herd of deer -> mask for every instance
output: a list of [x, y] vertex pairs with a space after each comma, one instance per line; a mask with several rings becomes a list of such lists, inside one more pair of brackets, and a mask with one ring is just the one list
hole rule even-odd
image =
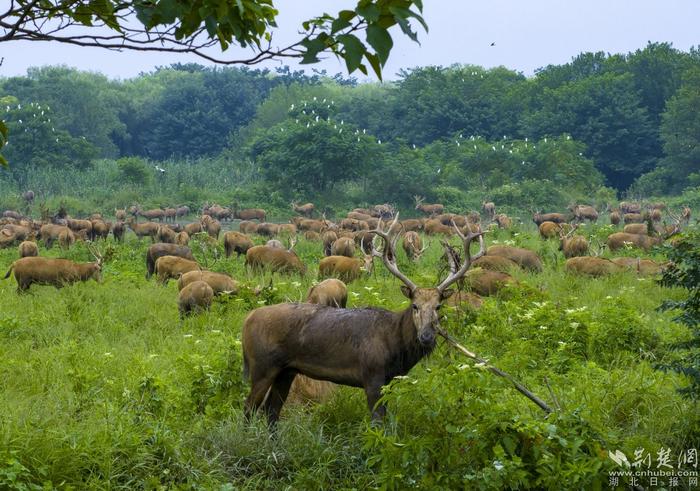
[[[481, 212], [464, 215], [445, 213], [441, 204], [425, 204], [423, 198], [415, 196], [415, 208], [427, 217], [399, 221], [399, 215], [390, 204], [354, 209], [336, 224], [323, 215], [314, 219], [314, 204], [290, 204], [298, 215], [285, 224], [266, 223], [264, 209], [234, 210], [206, 204], [198, 220], [182, 227], [173, 222], [185, 208], [143, 211], [138, 207], [116, 211], [114, 224], [95, 214], [81, 221], [62, 215], [36, 222], [10, 210], [3, 213], [0, 232], [0, 247], [19, 243], [20, 259], [11, 264], [5, 278], [14, 273], [20, 293], [35, 283], [57, 286], [101, 277], [102, 257], [94, 244], [111, 233], [121, 242], [128, 227], [139, 238], [149, 236], [153, 242], [146, 253], [146, 277], [156, 276], [159, 282], [178, 281], [180, 315], [208, 308], [217, 295], [237, 293], [241, 285], [227, 274], [212, 272], [196, 261], [188, 244], [193, 235], [217, 244], [222, 228], [220, 220], [240, 218], [239, 231], [226, 231], [222, 238], [226, 257], [244, 256], [247, 269], [305, 274], [307, 266], [294, 251], [298, 233], [322, 246], [323, 255], [318, 264], [320, 282], [308, 292], [306, 303], [280, 304], [254, 309], [243, 322], [242, 339], [245, 372], [252, 385], [244, 406], [247, 415], [261, 408], [274, 424], [291, 390], [297, 395], [317, 383], [316, 394], [329, 391], [333, 383], [363, 388], [374, 419], [382, 417], [385, 410], [379, 401], [381, 387], [396, 376], [405, 374], [434, 348], [442, 304], [480, 306], [482, 299], [518, 282], [511, 273], [517, 269], [539, 272], [543, 269], [541, 258], [531, 250], [503, 245], [485, 246], [482, 226], [510, 228], [513, 222], [506, 214], [497, 214], [494, 203], [484, 201]], [[598, 276], [631, 269], [640, 274], [657, 274], [664, 265], [644, 258], [600, 258], [603, 245], [591, 256], [588, 238], [578, 233], [582, 222], [599, 220], [599, 213], [589, 205], [570, 206], [569, 213], [533, 213], [533, 219], [543, 240], [558, 238], [568, 271]], [[646, 206], [624, 202], [609, 214], [612, 225], [624, 222], [624, 231], [611, 233], [606, 244], [612, 251], [627, 246], [646, 250], [678, 232], [690, 219], [690, 209], [685, 207], [678, 216], [659, 203]], [[374, 308], [347, 308], [347, 284], [374, 271], [374, 258], [380, 258], [387, 271], [402, 282], [401, 291], [412, 303], [400, 313]], [[397, 261], [398, 241], [410, 261], [418, 261], [431, 244], [423, 238], [439, 236], [448, 275], [434, 287], [419, 287], [400, 270]], [[85, 263], [39, 257], [35, 240], [40, 238], [48, 249], [56, 242], [67, 249], [77, 240], [85, 240], [96, 261]], [[663, 211], [674, 221], [671, 225], [662, 224]], [[268, 241], [255, 246], [253, 233]], [[448, 241], [458, 236], [461, 251]], [[478, 240], [479, 251], [473, 255], [470, 245]], [[139, 216], [161, 221], [137, 222]], [[458, 283], [458, 291], [448, 288]]]

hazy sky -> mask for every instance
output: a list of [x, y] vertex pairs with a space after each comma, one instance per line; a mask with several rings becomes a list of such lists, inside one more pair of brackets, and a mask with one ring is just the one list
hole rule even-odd
[[[409, 40], [397, 30], [393, 32], [395, 46], [385, 71], [385, 77], [390, 79], [399, 69], [427, 65], [474, 64], [489, 67], [503, 65], [530, 75], [536, 69], [547, 65], [565, 63], [581, 51], [603, 51], [613, 53], [623, 53], [645, 47], [648, 41], [667, 41], [683, 51], [700, 44], [700, 0], [580, 0], [576, 2], [564, 0], [473, 0], [424, 0], [425, 8], [424, 15], [430, 29], [428, 34], [419, 30], [420, 45]], [[193, 61], [207, 64], [201, 58], [147, 53], [117, 52], [48, 43], [0, 43], [0, 56], [5, 58], [0, 70], [0, 76], [24, 75], [28, 67], [52, 64], [64, 64], [82, 69], [100, 72], [115, 78], [128, 78], [161, 65]], [[324, 11], [332, 13], [357, 2], [345, 0], [278, 0], [274, 3], [280, 11], [279, 30], [275, 35], [275, 44], [283, 45], [296, 37], [302, 21]], [[331, 73], [344, 72], [344, 66], [333, 57], [316, 66]]]

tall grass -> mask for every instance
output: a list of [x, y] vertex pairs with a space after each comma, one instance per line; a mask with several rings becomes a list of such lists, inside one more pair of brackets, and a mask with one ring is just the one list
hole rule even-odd
[[[363, 392], [343, 387], [330, 402], [316, 407], [286, 407], [278, 431], [272, 434], [261, 420], [244, 421], [241, 406], [249, 388], [241, 375], [240, 329], [247, 312], [261, 304], [302, 300], [316, 276], [322, 245], [301, 239], [296, 248], [310, 270], [306, 277], [249, 274], [236, 256], [213, 263], [214, 269], [232, 274], [246, 286], [240, 296], [218, 300], [209, 312], [181, 320], [177, 314], [175, 282], [162, 287], [144, 278], [146, 243], [130, 238], [126, 244], [102, 244], [110, 253], [102, 283], [89, 282], [59, 289], [33, 285], [29, 294], [17, 295], [13, 280], [0, 281], [0, 488], [201, 489], [365, 489], [372, 487], [477, 487], [498, 489], [519, 482], [520, 487], [547, 487], [542, 474], [549, 471], [552, 481], [590, 483], [592, 477], [605, 477], [605, 456], [590, 454], [590, 441], [601, 442], [600, 450], [620, 448], [631, 453], [640, 445], [652, 452], [664, 445], [680, 452], [700, 439], [697, 408], [674, 392], [683, 382], [682, 377], [653, 370], [650, 363], [666, 357], [665, 343], [687, 338], [687, 329], [670, 321], [672, 314], [655, 310], [662, 299], [682, 295], [629, 273], [596, 280], [563, 273], [563, 261], [554, 244], [541, 241], [531, 228], [491, 234], [489, 242], [510, 242], [540, 251], [546, 266], [543, 274], [516, 273], [520, 285], [488, 300], [480, 312], [445, 308], [444, 326], [476, 352], [518, 377], [553, 405], [545, 376], [562, 409], [555, 417], [546, 418], [502, 380], [472, 368], [443, 345], [385, 392], [390, 414], [383, 428], [370, 427]], [[373, 275], [350, 284], [349, 306], [374, 305], [396, 310], [409, 306], [396, 280], [379, 265]], [[399, 252], [400, 265], [420, 286], [434, 285], [442, 267], [440, 245], [434, 240], [419, 264], [412, 264]], [[66, 254], [57, 249], [41, 253], [87, 261], [91, 256], [81, 243]], [[493, 461], [505, 462], [508, 481], [489, 474]], [[0, 273], [16, 258], [15, 250], [1, 250]], [[251, 290], [272, 280], [272, 291], [256, 297]], [[509, 448], [505, 438], [531, 442]], [[551, 431], [568, 443], [552, 444]], [[537, 458], [530, 456], [533, 447], [543, 449]], [[522, 460], [516, 470], [511, 451]], [[575, 445], [578, 433], [585, 442]]]

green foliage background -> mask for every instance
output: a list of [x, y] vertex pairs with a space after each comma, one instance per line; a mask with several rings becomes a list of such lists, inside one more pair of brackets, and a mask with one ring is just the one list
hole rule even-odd
[[[679, 195], [700, 185], [700, 164], [697, 153], [697, 96], [700, 85], [700, 57], [696, 48], [684, 53], [665, 43], [654, 43], [623, 56], [584, 52], [563, 65], [544, 67], [528, 78], [504, 67], [490, 69], [469, 65], [417, 68], [401, 72], [397, 81], [377, 84], [320, 72], [310, 76], [284, 68], [272, 71], [231, 68], [207, 68], [194, 64], [175, 64], [124, 81], [62, 67], [32, 68], [25, 77], [0, 78], [0, 113], [9, 129], [9, 145], [2, 151], [13, 165], [0, 173], [0, 189], [5, 197], [31, 187], [47, 200], [61, 193], [51, 187], [68, 187], [72, 170], [94, 166], [88, 173], [104, 173], [112, 164], [97, 159], [137, 157], [159, 165], [198, 166], [204, 176], [217, 169], [216, 182], [208, 181], [211, 189], [226, 181], [230, 193], [244, 189], [262, 190], [255, 200], [280, 192], [283, 199], [311, 199], [332, 209], [374, 201], [409, 202], [412, 194], [430, 194], [436, 200], [436, 190], [465, 208], [492, 194], [512, 203], [535, 188], [544, 188], [552, 197], [533, 200], [525, 206], [558, 207], [585, 193], [597, 193], [603, 185], [634, 197]], [[167, 190], [171, 201], [183, 201], [179, 189], [162, 185], [139, 188], [142, 200], [160, 201], [159, 192]], [[558, 153], [540, 143], [559, 142]]]
[[[654, 454], [662, 446], [678, 452], [700, 442], [697, 402], [682, 398], [677, 389], [688, 385], [682, 374], [654, 370], [655, 365], [677, 359], [672, 344], [692, 339], [692, 330], [673, 321], [674, 313], [657, 311], [660, 298], [683, 301], [684, 291], [660, 286], [655, 280], [625, 273], [598, 280], [564, 274], [556, 243], [542, 242], [531, 226], [489, 234], [488, 242], [525, 246], [539, 252], [546, 262], [542, 274], [516, 273], [520, 285], [486, 301], [480, 312], [444, 309], [443, 327], [467, 346], [517, 378], [559, 410], [548, 417], [504, 381], [474, 366], [444, 345], [384, 391], [390, 414], [383, 427], [371, 427], [362, 390], [342, 388], [326, 405], [287, 408], [274, 437], [262, 421], [244, 422], [241, 403], [249, 390], [241, 375], [240, 329], [246, 313], [263, 304], [302, 299], [315, 278], [322, 245], [301, 240], [296, 248], [309, 267], [307, 276], [274, 277], [272, 290], [257, 298], [251, 290], [269, 283], [270, 276], [247, 274], [240, 259], [219, 260], [213, 268], [232, 274], [246, 285], [240, 296], [218, 300], [210, 312], [183, 320], [177, 315], [175, 282], [163, 287], [144, 279], [146, 243], [131, 238], [122, 246], [109, 241], [100, 245], [108, 259], [103, 280], [57, 289], [35, 285], [27, 295], [16, 295], [13, 280], [0, 281], [0, 358], [0, 428], [0, 487], [7, 489], [93, 488], [132, 489], [216, 489], [459, 488], [500, 489], [504, 487], [590, 489], [608, 486], [608, 472], [615, 468], [606, 451], [619, 449], [631, 456], [639, 446]], [[350, 307], [369, 305], [397, 310], [408, 307], [395, 279], [380, 266], [375, 274], [350, 284]], [[435, 284], [440, 268], [440, 245], [433, 241], [420, 264], [412, 264], [399, 250], [399, 264], [419, 285]], [[42, 254], [86, 261], [92, 257], [81, 243], [66, 253], [42, 250]], [[0, 250], [0, 272], [16, 259], [15, 250]], [[603, 234], [607, 226], [586, 226], [585, 234]], [[200, 260], [214, 251], [193, 246]]]

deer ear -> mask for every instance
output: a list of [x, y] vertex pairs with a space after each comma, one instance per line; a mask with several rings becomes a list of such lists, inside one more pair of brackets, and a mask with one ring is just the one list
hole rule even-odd
[[448, 289], [448, 290], [443, 291], [441, 295], [442, 300], [445, 300], [449, 298], [454, 294], [456, 290], [452, 289]]
[[403, 285], [400, 288], [405, 297], [412, 299], [412, 291], [407, 286]]

